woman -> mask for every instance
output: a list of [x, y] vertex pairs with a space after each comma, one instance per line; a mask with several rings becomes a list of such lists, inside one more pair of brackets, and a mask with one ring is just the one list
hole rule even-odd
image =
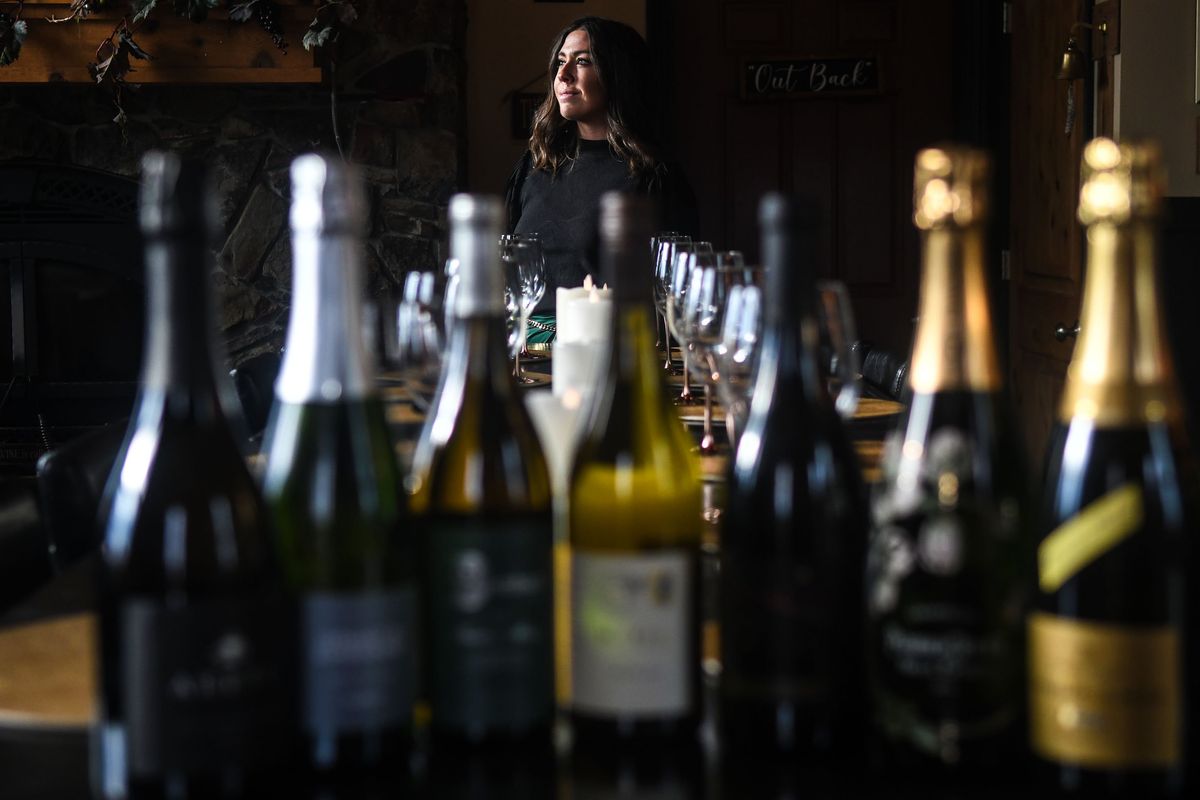
[[597, 275], [598, 217], [599, 199], [607, 190], [630, 191], [660, 198], [661, 228], [692, 233], [696, 227], [695, 197], [678, 166], [666, 161], [659, 145], [652, 87], [662, 86], [653, 78], [649, 49], [640, 35], [627, 24], [588, 16], [572, 22], [558, 34], [550, 53], [549, 70], [552, 76], [546, 98], [535, 113], [529, 147], [510, 177], [506, 192], [510, 232], [540, 234], [547, 265], [547, 291], [530, 323], [529, 342], [552, 339], [555, 288], [579, 286], [587, 273]]

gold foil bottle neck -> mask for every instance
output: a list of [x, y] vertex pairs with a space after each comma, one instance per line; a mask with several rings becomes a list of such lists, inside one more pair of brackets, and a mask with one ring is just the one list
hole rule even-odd
[[914, 222], [919, 229], [926, 230], [949, 226], [966, 226], [984, 221], [988, 213], [988, 195], [990, 179], [990, 160], [984, 151], [951, 145], [924, 149], [916, 155], [914, 174]]
[[1092, 140], [1085, 148], [1082, 161], [1079, 218], [1087, 227], [1087, 268], [1080, 318], [1081, 331], [1073, 352], [1059, 411], [1060, 420], [1088, 419], [1103, 427], [1124, 427], [1177, 421], [1180, 408], [1164, 326], [1157, 280], [1157, 217], [1165, 187], [1158, 148], [1150, 144], [1119, 143], [1104, 138]]
[[1153, 143], [1118, 143], [1108, 138], [1097, 138], [1088, 143], [1084, 150], [1081, 167], [1081, 182], [1078, 218], [1085, 225], [1104, 223], [1121, 224], [1133, 219], [1145, 219], [1158, 217], [1165, 186], [1165, 180], [1159, 148]]
[[915, 223], [922, 231], [922, 271], [918, 324], [908, 381], [916, 393], [927, 394], [946, 391], [997, 392], [1002, 382], [993, 343], [994, 335], [987, 292], [984, 224], [988, 204], [990, 161], [984, 152], [957, 146], [926, 149], [917, 154], [915, 166]]

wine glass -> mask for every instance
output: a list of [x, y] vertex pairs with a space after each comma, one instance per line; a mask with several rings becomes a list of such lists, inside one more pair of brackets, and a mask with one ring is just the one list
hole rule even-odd
[[683, 388], [674, 402], [678, 405], [685, 405], [695, 401], [690, 386], [689, 354], [686, 344], [688, 334], [687, 327], [690, 321], [685, 311], [687, 293], [690, 286], [690, 276], [693, 269], [699, 266], [715, 266], [715, 255], [709, 242], [696, 242], [687, 250], [677, 252], [665, 303], [669, 329], [681, 346], [681, 353], [683, 361]]
[[406, 275], [398, 302], [388, 313], [383, 338], [382, 357], [388, 372], [399, 376], [400, 381], [413, 404], [422, 411], [427, 411], [439, 378], [445, 334], [439, 322], [443, 311], [438, 307], [437, 274], [431, 271], [413, 271]]
[[501, 248], [514, 242], [526, 242], [532, 249], [532, 253], [528, 258], [519, 260], [519, 278], [523, 317], [520, 332], [520, 357], [525, 360], [537, 360], [545, 357], [531, 352], [527, 346], [527, 320], [546, 292], [546, 271], [544, 251], [540, 235], [534, 232], [519, 234], [506, 234], [501, 236]]
[[666, 299], [669, 295], [676, 253], [692, 248], [692, 240], [686, 235], [662, 237], [658, 245], [655, 258], [655, 280], [653, 284], [656, 311], [663, 321], [664, 331], [661, 341], [665, 351], [665, 361], [663, 367], [669, 374], [675, 374], [676, 370], [671, 355], [671, 335], [667, 313]]
[[844, 283], [834, 280], [822, 280], [817, 283], [817, 311], [819, 335], [819, 362], [823, 379], [839, 415], [844, 419], [850, 419], [855, 413], [861, 393], [861, 376], [858, 350], [854, 346], [856, 340], [855, 323], [847, 289]]
[[[700, 452], [706, 455], [715, 453], [717, 449], [712, 429], [713, 394], [721, 381], [725, 379], [722, 355], [724, 351], [728, 315], [744, 313], [744, 301], [741, 294], [748, 288], [754, 288], [756, 277], [755, 271], [746, 269], [742, 259], [714, 259], [721, 262], [693, 267], [690, 277], [690, 287], [686, 297], [687, 347], [693, 372], [697, 378], [703, 381], [705, 390], [704, 431], [700, 445]], [[755, 340], [758, 331], [748, 332], [751, 341]], [[735, 296], [738, 301], [730, 303]]]
[[[526, 375], [521, 365], [521, 353], [528, 315], [545, 290], [545, 270], [539, 242], [511, 236], [503, 236], [500, 243], [500, 254], [505, 273], [505, 302], [508, 315], [509, 330], [508, 345], [514, 356], [513, 378], [517, 383], [525, 385], [539, 383], [536, 379]], [[540, 293], [534, 294], [540, 285]], [[526, 287], [530, 290], [527, 296]]]
[[715, 355], [720, 378], [716, 385], [726, 413], [726, 425], [731, 445], [736, 446], [737, 437], [744, 428], [749, 412], [749, 404], [758, 358], [763, 326], [762, 268], [747, 267], [744, 272], [748, 279], [746, 283], [732, 286], [729, 291], [721, 332], [721, 341]]

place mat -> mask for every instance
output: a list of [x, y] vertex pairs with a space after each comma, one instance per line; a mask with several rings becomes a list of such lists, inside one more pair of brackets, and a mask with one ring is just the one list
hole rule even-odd
[[84, 613], [51, 619], [0, 631], [0, 727], [51, 730], [68, 730], [86, 728], [94, 719], [96, 688], [96, 622], [94, 614]]

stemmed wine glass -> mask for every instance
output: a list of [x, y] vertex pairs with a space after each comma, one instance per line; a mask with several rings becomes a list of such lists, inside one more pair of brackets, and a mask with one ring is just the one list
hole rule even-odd
[[[726, 412], [726, 426], [729, 432], [731, 444], [735, 444], [747, 421], [763, 330], [762, 269], [755, 267], [744, 267], [745, 274], [755, 276], [744, 285], [735, 285], [730, 289], [720, 343], [715, 356], [721, 379], [715, 383]], [[818, 357], [822, 380], [833, 400], [836, 411], [844, 420], [853, 417], [861, 391], [858, 353], [855, 347], [855, 326], [848, 293], [843, 283], [835, 281], [820, 281], [817, 286], [817, 319], [820, 351]]]
[[[664, 231], [655, 234], [650, 239], [650, 254], [655, 266], [655, 273], [657, 279], [659, 254], [660, 248], [667, 243], [674, 240], [689, 239], [686, 235], [676, 231]], [[656, 329], [657, 340], [655, 346], [664, 347], [664, 333], [666, 322], [661, 305], [659, 301], [660, 285], [656, 279], [654, 288], [656, 317], [662, 320], [663, 327]], [[669, 341], [669, 330], [666, 337]]]
[[676, 254], [688, 250], [692, 247], [692, 239], [685, 235], [661, 237], [657, 245], [655, 260], [655, 279], [653, 283], [656, 311], [663, 322], [664, 330], [661, 341], [665, 354], [664, 370], [671, 374], [676, 374], [676, 369], [671, 356], [671, 334], [668, 317], [667, 298], [670, 292]]
[[820, 339], [819, 362], [826, 388], [833, 400], [838, 414], [844, 419], [848, 419], [854, 415], [861, 393], [861, 379], [858, 349], [854, 347], [856, 340], [855, 323], [847, 289], [844, 283], [834, 280], [823, 280], [817, 282], [817, 313]]
[[[731, 306], [730, 299], [735, 290], [741, 291], [753, 286], [754, 278], [753, 273], [740, 264], [740, 258], [713, 258], [713, 263], [699, 263], [691, 269], [684, 310], [686, 345], [693, 374], [704, 383], [704, 428], [699, 450], [701, 454], [708, 455], [717, 452], [716, 441], [712, 431], [713, 393], [723, 377], [720, 359], [723, 347], [727, 316], [732, 309], [736, 314], [741, 312], [742, 305]], [[704, 261], [701, 257], [692, 261]]]
[[388, 371], [397, 375], [414, 405], [423, 411], [427, 411], [439, 378], [445, 333], [441, 324], [442, 310], [438, 306], [437, 275], [431, 271], [413, 271], [406, 275], [400, 297], [393, 310], [388, 311], [383, 329], [382, 358]]
[[681, 249], [677, 252], [665, 303], [667, 315], [669, 331], [681, 345], [681, 353], [683, 361], [683, 387], [675, 402], [678, 406], [693, 403], [694, 397], [690, 388], [689, 355], [686, 343], [688, 335], [687, 326], [690, 321], [686, 314], [686, 299], [692, 270], [697, 267], [715, 265], [715, 256], [711, 243], [705, 242], [695, 242], [687, 250]]
[[513, 376], [517, 383], [527, 385], [539, 382], [526, 375], [521, 365], [521, 354], [528, 314], [540, 299], [545, 290], [545, 270], [540, 244], [527, 239], [505, 236], [500, 243], [500, 255], [505, 271], [505, 299], [509, 325], [509, 347], [514, 356]]
[[725, 422], [731, 445], [736, 449], [737, 439], [744, 427], [749, 413], [749, 407], [757, 365], [764, 321], [762, 288], [764, 272], [761, 267], [745, 267], [747, 274], [751, 279], [744, 284], [730, 288], [722, 329], [721, 342], [716, 354], [720, 379], [717, 383], [718, 392], [726, 413]]
[[528, 319], [546, 292], [546, 271], [544, 251], [540, 235], [534, 232], [519, 234], [505, 234], [500, 237], [501, 248], [514, 242], [525, 242], [532, 248], [532, 254], [526, 259], [521, 260], [519, 268], [519, 277], [523, 318], [520, 327], [520, 358], [527, 360], [536, 360], [544, 357], [533, 353], [527, 348], [527, 329]]

